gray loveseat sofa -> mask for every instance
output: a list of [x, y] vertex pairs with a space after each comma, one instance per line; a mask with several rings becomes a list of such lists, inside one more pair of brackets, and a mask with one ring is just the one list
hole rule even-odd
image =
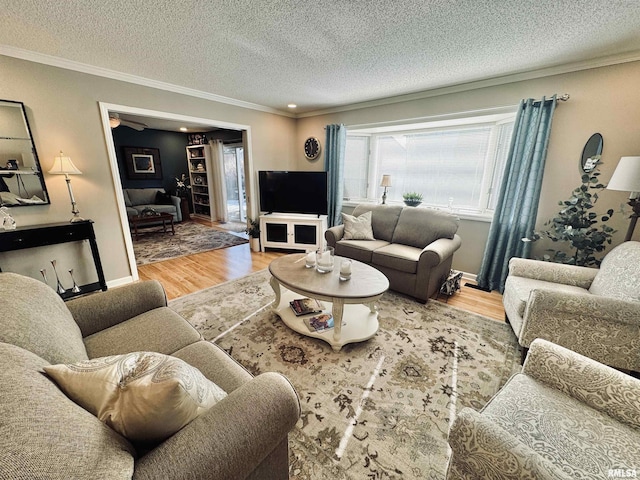
[[[299, 418], [300, 406], [296, 392], [286, 378], [276, 373], [267, 373], [254, 377], [217, 346], [203, 340], [195, 329], [168, 307], [164, 291], [158, 281], [141, 282], [65, 302], [49, 287], [37, 280], [11, 273], [0, 273], [0, 440], [0, 478], [59, 479], [251, 479], [288, 479], [287, 435]], [[139, 448], [71, 400], [43, 372], [43, 367], [50, 364], [66, 364], [88, 359], [140, 351], [152, 351], [175, 356], [198, 368], [204, 375], [227, 392], [227, 396], [162, 443]]]
[[392, 289], [411, 296], [424, 303], [437, 291], [450, 272], [454, 253], [461, 245], [461, 239], [456, 233], [459, 221], [458, 217], [435, 209], [382, 205], [370, 205], [364, 204], [356, 207], [352, 214], [356, 217], [370, 211], [372, 215], [371, 222], [374, 240], [344, 240], [344, 225], [332, 227], [324, 233], [328, 245], [334, 247], [336, 255], [351, 258], [372, 265], [388, 277]]
[[164, 189], [160, 188], [130, 188], [123, 189], [124, 199], [128, 217], [139, 215], [146, 208], [151, 208], [160, 213], [169, 213], [173, 215], [173, 222], [182, 222], [181, 198], [176, 196], [169, 196], [171, 204], [164, 204], [156, 203], [156, 199], [158, 192], [165, 193]]

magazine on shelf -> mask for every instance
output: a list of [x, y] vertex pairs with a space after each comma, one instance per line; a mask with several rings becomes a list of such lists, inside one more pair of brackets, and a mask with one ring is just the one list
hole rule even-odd
[[328, 313], [321, 313], [321, 314], [314, 316], [304, 320], [305, 325], [308, 327], [310, 332], [319, 332], [331, 329], [334, 327], [334, 320], [332, 315]]
[[324, 307], [319, 301], [315, 299], [305, 298], [295, 299], [290, 302], [291, 307], [296, 316], [319, 313], [323, 311]]

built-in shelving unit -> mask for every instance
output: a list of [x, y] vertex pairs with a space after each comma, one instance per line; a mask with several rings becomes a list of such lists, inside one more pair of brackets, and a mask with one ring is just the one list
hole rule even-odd
[[186, 151], [191, 187], [191, 192], [194, 211], [194, 215], [203, 218], [213, 221], [212, 208], [212, 190], [213, 186], [211, 154], [209, 145], [191, 145], [186, 147]]

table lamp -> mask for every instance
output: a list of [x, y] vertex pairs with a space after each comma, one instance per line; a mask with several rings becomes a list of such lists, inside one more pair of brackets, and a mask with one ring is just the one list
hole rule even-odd
[[630, 217], [630, 224], [624, 241], [629, 241], [632, 237], [640, 211], [640, 156], [626, 156], [621, 158], [606, 188], [609, 190], [624, 191], [631, 192], [628, 203], [631, 207], [633, 211]]
[[77, 208], [71, 185], [71, 181], [69, 175], [77, 175], [82, 173], [73, 163], [70, 157], [64, 155], [61, 150], [59, 156], [55, 157], [54, 164], [48, 173], [53, 174], [65, 175], [69, 194], [71, 200], [73, 217], [69, 221], [73, 223], [81, 221], [85, 220], [79, 216], [79, 212]]
[[382, 178], [380, 186], [384, 187], [384, 190], [382, 198], [382, 204], [386, 204], [387, 192], [387, 188], [391, 186], [391, 175], [383, 175]]

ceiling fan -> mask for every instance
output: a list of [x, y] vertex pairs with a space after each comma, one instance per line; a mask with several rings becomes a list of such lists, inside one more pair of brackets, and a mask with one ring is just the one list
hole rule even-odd
[[109, 112], [109, 124], [112, 129], [116, 128], [121, 125], [129, 127], [138, 131], [142, 131], [146, 128], [150, 128], [145, 123], [139, 122], [122, 118], [120, 118], [119, 114], [114, 112]]

